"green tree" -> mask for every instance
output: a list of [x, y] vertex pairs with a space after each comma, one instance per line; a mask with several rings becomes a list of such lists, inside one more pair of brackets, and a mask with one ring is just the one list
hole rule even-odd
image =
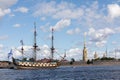
[[72, 57], [70, 62], [71, 66], [75, 61], [74, 57], [73, 59]]
[[27, 61], [27, 58], [23, 58], [22, 61]]
[[31, 62], [35, 61], [34, 58], [30, 58], [29, 61], [33, 61]]

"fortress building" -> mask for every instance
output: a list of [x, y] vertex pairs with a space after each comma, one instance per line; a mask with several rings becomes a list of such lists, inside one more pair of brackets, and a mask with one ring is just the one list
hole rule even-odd
[[84, 42], [83, 55], [83, 61], [87, 62], [88, 58], [87, 60], [87, 51], [85, 38], [84, 36]]
[[97, 59], [98, 57], [97, 52], [95, 52], [94, 57], [94, 59]]

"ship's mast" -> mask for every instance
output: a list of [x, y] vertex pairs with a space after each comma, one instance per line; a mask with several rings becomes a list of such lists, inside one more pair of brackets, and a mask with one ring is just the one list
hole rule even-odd
[[51, 42], [52, 40], [51, 52], [51, 59], [55, 58], [54, 57], [54, 50], [55, 50], [53, 41], [54, 39], [53, 32], [54, 34], [54, 29], [52, 27], [52, 35]]
[[36, 23], [34, 23], [34, 46], [33, 44], [34, 52], [34, 58], [33, 56], [34, 60], [35, 62], [36, 60], [36, 51], [38, 46], [37, 45], [36, 38], [37, 34], [36, 29]]
[[21, 50], [22, 56], [22, 60], [24, 57], [23, 58], [24, 51], [23, 44], [23, 40], [20, 40], [21, 45], [22, 45]]

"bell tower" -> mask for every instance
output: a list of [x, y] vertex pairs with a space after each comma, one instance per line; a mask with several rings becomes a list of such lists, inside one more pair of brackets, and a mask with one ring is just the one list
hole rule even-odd
[[83, 55], [83, 61], [87, 62], [88, 58], [87, 60], [87, 54], [86, 41], [86, 34], [84, 34], [84, 42]]

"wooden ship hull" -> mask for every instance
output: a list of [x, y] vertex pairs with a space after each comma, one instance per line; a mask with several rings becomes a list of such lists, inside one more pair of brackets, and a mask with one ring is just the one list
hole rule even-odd
[[14, 67], [12, 68], [17, 69], [34, 69], [47, 68], [55, 68], [59, 66], [57, 62], [50, 62], [46, 63], [38, 62], [15, 62], [14, 65]]

